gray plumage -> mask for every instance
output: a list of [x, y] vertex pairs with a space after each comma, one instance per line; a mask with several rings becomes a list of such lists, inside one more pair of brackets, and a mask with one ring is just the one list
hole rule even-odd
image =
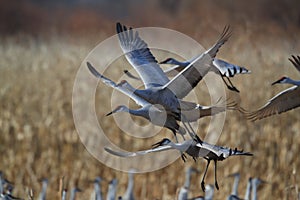
[[125, 193], [122, 197], [123, 200], [135, 200], [134, 191], [134, 170], [130, 170], [128, 173], [128, 183], [127, 188]]
[[106, 200], [114, 200], [116, 199], [117, 185], [118, 182], [117, 179], [112, 179], [114, 180], [110, 181], [108, 188], [108, 192], [106, 198]]
[[178, 195], [178, 200], [187, 200], [188, 198], [188, 193], [190, 186], [190, 184], [191, 174], [197, 172], [197, 170], [191, 167], [187, 168], [187, 169], [185, 173], [185, 179], [184, 186], [181, 187]]
[[42, 182], [42, 188], [38, 198], [38, 200], [46, 200], [46, 193], [48, 184], [48, 180], [47, 179], [43, 179]]
[[[246, 117], [252, 121], [254, 121], [262, 119], [276, 114], [280, 114], [287, 111], [294, 109], [300, 106], [300, 80], [298, 81], [292, 79], [288, 77], [283, 77], [278, 80], [272, 83], [272, 85], [279, 84], [290, 84], [295, 85], [279, 93], [272, 98], [263, 106], [257, 110], [253, 112], [249, 112], [245, 111]], [[300, 72], [300, 56], [292, 56], [292, 58], [289, 58], [290, 61], [299, 72]]]
[[[221, 76], [228, 89], [239, 92], [236, 88], [232, 83], [229, 78], [233, 77], [237, 74], [247, 74], [251, 73], [251, 71], [243, 67], [229, 63], [225, 61], [220, 59], [214, 58], [213, 63], [213, 64], [210, 69], [210, 71], [212, 71]], [[194, 58], [193, 59], [181, 62], [173, 58], [167, 58], [167, 59], [159, 63], [162, 64], [169, 64], [176, 65], [164, 71], [168, 76], [174, 76], [183, 70], [192, 62]], [[226, 78], [229, 83], [226, 82], [224, 78]]]
[[205, 191], [205, 185], [204, 181], [210, 161], [213, 160], [215, 164], [215, 185], [218, 190], [219, 187], [217, 181], [217, 161], [221, 161], [231, 156], [252, 156], [253, 154], [249, 152], [243, 152], [243, 150], [232, 149], [230, 148], [213, 145], [205, 142], [199, 143], [194, 140], [190, 139], [185, 141], [181, 143], [174, 143], [165, 137], [164, 139], [157, 143], [153, 145], [153, 148], [147, 150], [135, 152], [121, 152], [115, 151], [107, 147], [103, 147], [106, 151], [114, 155], [122, 157], [132, 157], [140, 155], [144, 155], [150, 153], [164, 151], [168, 150], [175, 149], [181, 152], [185, 152], [186, 153], [195, 159], [201, 157], [207, 160], [207, 165], [201, 182], [202, 190]]

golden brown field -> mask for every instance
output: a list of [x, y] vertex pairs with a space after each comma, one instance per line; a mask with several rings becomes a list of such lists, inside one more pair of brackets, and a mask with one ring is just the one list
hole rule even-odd
[[[108, 181], [116, 177], [119, 181], [118, 188], [118, 195], [123, 195], [127, 184], [127, 174], [108, 168], [90, 155], [80, 141], [74, 125], [72, 113], [72, 90], [76, 73], [83, 60], [97, 44], [112, 34], [115, 24], [111, 23], [110, 30], [102, 29], [97, 34], [88, 37], [61, 35], [56, 34], [46, 39], [21, 35], [0, 37], [0, 134], [0, 149], [1, 157], [0, 168], [7, 179], [12, 181], [16, 187], [14, 191], [15, 196], [26, 198], [28, 189], [32, 188], [36, 198], [41, 188], [39, 179], [45, 177], [49, 179], [49, 187], [47, 193], [48, 199], [59, 199], [59, 179], [64, 176], [65, 187], [70, 189], [76, 185], [84, 191], [78, 193], [78, 199], [88, 199], [93, 190], [93, 184], [89, 182], [97, 176], [105, 177]], [[259, 199], [296, 199], [296, 190], [294, 186], [300, 186], [300, 161], [299, 157], [300, 147], [300, 108], [256, 122], [247, 121], [239, 112], [228, 112], [223, 132], [217, 144], [223, 146], [236, 147], [254, 153], [254, 157], [234, 157], [218, 163], [218, 178], [220, 190], [215, 192], [215, 199], [224, 199], [231, 191], [232, 179], [225, 176], [238, 171], [241, 175], [239, 192], [243, 197], [248, 177], [259, 177], [269, 183], [259, 187]], [[217, 57], [250, 69], [253, 74], [234, 77], [233, 81], [240, 91], [241, 106], [248, 110], [254, 110], [263, 105], [270, 98], [289, 86], [270, 86], [271, 83], [284, 74], [299, 80], [299, 74], [287, 59], [292, 55], [300, 55], [299, 27], [295, 26], [280, 27], [275, 24], [241, 23], [235, 21], [233, 24], [234, 34], [221, 49]], [[136, 199], [175, 199], [177, 190], [183, 185], [186, 166], [193, 166], [202, 171], [200, 175], [192, 175], [191, 197], [203, 194], [200, 183], [206, 162], [200, 158], [196, 163], [190, 158], [186, 164], [179, 158], [176, 162], [160, 170], [135, 176], [135, 191]], [[174, 22], [166, 25], [190, 36], [207, 47], [215, 41], [223, 27], [231, 18], [222, 19], [217, 24], [203, 23], [196, 27], [191, 25], [194, 21], [187, 24]], [[119, 132], [112, 118], [106, 118], [100, 123], [116, 143], [120, 143]], [[109, 95], [112, 90], [102, 84], [101, 91], [97, 91], [97, 100], [103, 107], [110, 105]], [[162, 138], [157, 135], [156, 140], [148, 139], [144, 142], [138, 141], [133, 148], [138, 151]], [[209, 168], [206, 184], [214, 184], [213, 162]], [[122, 145], [132, 145], [135, 139], [125, 136], [122, 141]], [[108, 182], [104, 181], [102, 185], [103, 194], [106, 194]], [[105, 108], [105, 112], [97, 114], [102, 116], [111, 110]], [[238, 96], [232, 92], [227, 92], [229, 97]], [[169, 130], [165, 130], [166, 136], [170, 136]], [[204, 98], [202, 104], [210, 102]], [[114, 73], [122, 73], [122, 68]], [[199, 130], [199, 136], [204, 137]], [[155, 55], [161, 60], [160, 55]]]

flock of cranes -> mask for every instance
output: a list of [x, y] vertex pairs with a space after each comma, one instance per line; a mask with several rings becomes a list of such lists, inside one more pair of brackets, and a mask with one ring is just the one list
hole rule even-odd
[[[234, 102], [223, 102], [218, 105], [207, 106], [203, 106], [193, 102], [188, 102], [183, 100], [197, 85], [208, 72], [213, 72], [221, 76], [228, 89], [236, 92], [240, 92], [229, 79], [237, 74], [247, 74], [251, 72], [247, 69], [216, 58], [217, 53], [222, 45], [230, 38], [232, 32], [229, 26], [226, 26], [215, 44], [206, 51], [187, 61], [179, 61], [173, 58], [168, 58], [164, 61], [158, 62], [153, 55], [148, 47], [147, 43], [141, 38], [138, 32], [117, 22], [116, 27], [120, 46], [127, 60], [136, 71], [138, 76], [132, 74], [127, 70], [123, 71], [127, 76], [132, 79], [143, 81], [144, 89], [135, 89], [128, 81], [123, 80], [118, 84], [99, 73], [91, 63], [87, 61], [87, 66], [90, 72], [97, 78], [107, 85], [121, 92], [131, 98], [141, 108], [134, 110], [129, 108], [124, 105], [119, 106], [106, 115], [106, 116], [120, 112], [127, 112], [133, 115], [140, 116], [148, 120], [155, 125], [168, 128], [175, 136], [176, 143], [166, 138], [155, 144], [150, 149], [134, 152], [122, 152], [116, 151], [108, 147], [104, 147], [105, 151], [116, 156], [123, 157], [131, 157], [145, 155], [145, 154], [175, 149], [181, 152], [182, 158], [185, 162], [186, 157], [185, 154], [189, 155], [195, 160], [200, 157], [206, 159], [207, 163], [201, 183], [202, 190], [205, 191], [205, 185], [204, 181], [209, 164], [213, 160], [215, 164], [215, 187], [219, 189], [217, 178], [217, 161], [221, 161], [231, 156], [252, 156], [251, 152], [213, 145], [203, 141], [196, 133], [189, 122], [194, 122], [203, 117], [215, 115], [228, 109], [240, 111], [249, 119], [253, 121], [290, 110], [300, 105], [300, 81], [295, 81], [285, 76], [272, 84], [285, 83], [295, 85], [290, 88], [280, 93], [274, 97], [265, 105], [256, 111], [251, 112], [247, 111]], [[300, 56], [293, 56], [288, 60], [300, 71]], [[164, 64], [175, 65], [164, 71], [163, 71], [160, 65]], [[177, 137], [177, 132], [181, 135], [184, 141], [180, 143]], [[186, 131], [192, 139], [185, 139]], [[179, 126], [182, 122], [183, 127]]]
[[[135, 170], [131, 169], [128, 173], [128, 178], [126, 191], [121, 195], [119, 195], [118, 188], [118, 180], [115, 178], [108, 182], [108, 189], [105, 197], [102, 187], [103, 183], [108, 181], [102, 179], [101, 177], [97, 177], [90, 183], [93, 183], [94, 187], [93, 191], [88, 195], [85, 194], [84, 199], [97, 200], [133, 200], [137, 199], [135, 195], [134, 185], [134, 174]], [[245, 190], [245, 194], [243, 198], [238, 194], [238, 190], [240, 177], [240, 173], [235, 173], [228, 176], [229, 177], [234, 177], [234, 181], [232, 187], [232, 192], [227, 196], [227, 200], [236, 200], [240, 199], [249, 200], [257, 200], [257, 189], [259, 185], [267, 183], [259, 178], [249, 178]], [[200, 171], [192, 167], [188, 167], [185, 173], [185, 179], [184, 183], [182, 187], [178, 188], [177, 192], [177, 200], [185, 200], [189, 199], [194, 200], [212, 200], [214, 196], [214, 186], [210, 184], [206, 185], [205, 196], [197, 196], [192, 198], [188, 198], [190, 190], [191, 175], [200, 173]], [[22, 200], [22, 198], [15, 197], [12, 193], [13, 193], [14, 187], [12, 183], [6, 179], [5, 179], [3, 174], [1, 172], [0, 181], [0, 200]], [[34, 197], [32, 190], [29, 190], [27, 195], [29, 200], [37, 199], [37, 200], [47, 200], [47, 192], [49, 185], [48, 180], [44, 178], [41, 181], [41, 190], [37, 196], [37, 198]], [[77, 187], [72, 188], [69, 193], [66, 188], [62, 189], [60, 185], [60, 200], [75, 200], [78, 192], [84, 192]]]
[[[121, 49], [122, 49], [127, 60], [138, 74], [138, 77], [125, 70], [125, 74], [132, 79], [143, 82], [144, 89], [136, 89], [126, 80], [116, 83], [98, 72], [94, 66], [88, 61], [87, 66], [91, 74], [108, 86], [113, 88], [126, 95], [134, 101], [141, 108], [135, 110], [131, 109], [124, 105], [121, 105], [111, 111], [107, 116], [120, 112], [127, 112], [133, 115], [143, 117], [155, 125], [167, 128], [173, 132], [176, 143], [167, 138], [153, 144], [151, 148], [134, 152], [124, 152], [116, 151], [108, 147], [104, 147], [105, 151], [115, 156], [124, 157], [134, 157], [174, 149], [179, 151], [183, 160], [186, 161], [186, 154], [191, 157], [196, 161], [199, 157], [205, 159], [207, 163], [201, 182], [201, 188], [205, 193], [205, 197], [196, 197], [192, 199], [213, 199], [214, 187], [219, 188], [217, 177], [217, 162], [224, 160], [232, 156], [252, 156], [252, 152], [245, 152], [236, 148], [229, 148], [210, 144], [202, 140], [193, 129], [190, 123], [197, 121], [201, 118], [218, 114], [227, 110], [235, 110], [244, 114], [247, 119], [254, 121], [258, 120], [296, 108], [300, 106], [300, 82], [287, 77], [283, 77], [271, 84], [291, 84], [293, 86], [281, 92], [272, 98], [263, 106], [256, 111], [250, 112], [242, 108], [234, 101], [228, 102], [220, 100], [216, 105], [204, 106], [197, 103], [183, 100], [198, 84], [208, 72], [213, 72], [221, 76], [222, 80], [229, 90], [240, 92], [231, 82], [230, 78], [238, 74], [247, 74], [251, 72], [247, 69], [216, 58], [217, 53], [230, 37], [232, 32], [229, 26], [225, 27], [219, 38], [214, 45], [206, 51], [187, 61], [179, 61], [173, 58], [168, 58], [158, 63], [148, 47], [147, 43], [142, 39], [137, 31], [117, 23], [116, 28]], [[0, 175], [0, 200], [19, 199], [12, 196], [13, 185], [4, 179], [2, 173]], [[252, 189], [252, 199], [257, 199], [257, 185], [265, 182], [257, 178], [249, 178], [245, 194], [244, 199], [250, 199], [250, 194]], [[180, 190], [178, 194], [178, 200], [187, 200], [190, 184], [190, 177], [192, 173], [199, 173], [196, 169], [189, 168], [186, 173], [186, 180], [184, 185]], [[123, 197], [118, 197], [118, 199], [122, 199], [135, 200], [133, 190], [134, 185], [133, 172], [129, 172], [128, 187]], [[205, 185], [205, 178], [211, 161], [214, 161], [215, 168], [214, 169], [215, 181], [214, 186], [210, 185]], [[109, 184], [106, 200], [116, 200], [117, 180], [113, 179]], [[92, 199], [103, 200], [100, 183], [103, 181], [98, 176], [94, 181], [94, 193]], [[235, 179], [232, 191], [228, 199], [240, 199], [237, 190], [240, 174], [234, 174]], [[42, 189], [38, 199], [42, 200], [46, 199], [46, 192], [48, 184], [47, 178], [42, 181]], [[300, 72], [300, 56], [292, 56], [289, 60], [296, 69]], [[75, 188], [70, 191], [69, 199], [73, 200], [80, 189]], [[67, 195], [67, 191], [63, 189], [61, 199], [66, 199]], [[163, 71], [160, 65], [174, 65]], [[177, 133], [182, 136], [183, 142], [178, 142]], [[186, 138], [187, 133], [190, 138]], [[183, 127], [179, 124], [182, 123]]]

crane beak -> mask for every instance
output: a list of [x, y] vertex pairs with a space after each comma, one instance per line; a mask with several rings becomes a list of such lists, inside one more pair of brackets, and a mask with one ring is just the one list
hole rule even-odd
[[161, 146], [162, 142], [161, 141], [156, 143], [150, 146], [152, 146], [152, 149], [154, 149], [160, 146]]
[[109, 116], [113, 114], [114, 112], [113, 111], [108, 113], [104, 116]]
[[159, 62], [159, 64], [166, 64], [167, 58], [166, 60]]
[[280, 79], [276, 81], [271, 84], [272, 85], [273, 85], [277, 84], [281, 82], [281, 79]]

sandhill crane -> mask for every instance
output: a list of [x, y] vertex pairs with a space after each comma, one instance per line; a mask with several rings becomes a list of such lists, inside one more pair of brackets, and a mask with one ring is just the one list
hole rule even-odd
[[112, 179], [114, 180], [110, 181], [108, 188], [108, 192], [106, 198], [106, 200], [114, 200], [116, 199], [117, 185], [118, 182], [117, 179]]
[[[128, 82], [124, 80], [117, 84], [108, 78], [99, 73], [92, 65], [91, 63], [87, 62], [88, 68], [93, 75], [107, 85], [121, 92], [129, 97], [134, 100], [137, 105], [143, 106], [137, 110], [132, 110], [123, 105], [119, 106], [106, 115], [109, 115], [118, 112], [128, 112], [131, 114], [144, 117], [152, 123], [159, 126], [164, 126], [172, 131], [177, 141], [176, 132], [178, 132], [183, 136], [186, 131], [175, 121], [182, 121], [184, 126], [192, 138], [196, 137], [199, 143], [201, 142], [200, 138], [196, 135], [189, 122], [194, 122], [203, 117], [210, 116], [223, 112], [227, 109], [230, 110], [236, 110], [239, 108], [235, 102], [230, 102], [225, 105], [223, 103], [210, 106], [204, 106], [191, 102], [179, 100], [181, 107], [181, 112], [184, 113], [185, 118], [181, 118], [171, 113], [166, 113], [162, 110], [138, 96], [134, 93], [135, 88], [128, 83]], [[187, 122], [187, 125], [184, 123]]]
[[150, 104], [148, 105], [143, 107], [136, 110], [129, 109], [129, 108], [124, 105], [121, 105], [117, 107], [112, 111], [105, 116], [107, 116], [119, 112], [127, 112], [131, 114], [136, 116], [140, 116], [150, 121], [155, 125], [162, 126], [166, 127], [172, 131], [177, 141], [176, 132], [178, 131], [182, 136], [184, 139], [185, 131], [186, 130], [181, 127], [180, 127], [175, 118], [175, 116], [171, 115], [167, 115], [167, 114], [156, 107]]
[[131, 169], [128, 173], [128, 183], [127, 188], [125, 193], [122, 197], [123, 200], [135, 200], [134, 193], [134, 176], [133, 178], [135, 170], [133, 169]]
[[61, 200], [66, 200], [67, 198], [67, 189], [63, 189], [61, 197]]
[[4, 184], [3, 173], [4, 172], [0, 171], [0, 194], [3, 194], [4, 190]]
[[46, 200], [46, 192], [48, 184], [48, 179], [44, 178], [43, 180], [42, 178], [42, 189], [39, 195], [38, 200]]
[[253, 178], [251, 182], [252, 188], [252, 200], [256, 200], [258, 199], [257, 196], [257, 189], [259, 185], [263, 183], [267, 183], [267, 182], [259, 178]]
[[146, 44], [139, 36], [138, 32], [133, 33], [131, 27], [129, 30], [124, 26], [117, 22], [117, 32], [119, 37], [120, 45], [128, 61], [138, 73], [144, 83], [145, 89], [143, 90], [135, 90], [134, 93], [152, 104], [161, 104], [166, 110], [171, 112], [180, 116], [180, 104], [178, 100], [184, 98], [198, 83], [207, 72], [208, 72], [213, 60], [217, 53], [219, 48], [228, 40], [231, 34], [229, 27], [225, 27], [219, 39], [213, 47], [196, 58], [190, 65], [171, 80], [169, 80], [160, 67]]
[[93, 199], [98, 200], [103, 200], [101, 190], [101, 184], [102, 180], [101, 177], [96, 177], [93, 182], [94, 184], [94, 194], [95, 192], [94, 196], [95, 198]]
[[154, 144], [152, 149], [142, 151], [134, 152], [121, 152], [115, 151], [107, 147], [104, 147], [105, 151], [114, 155], [122, 157], [131, 157], [148, 154], [148, 153], [164, 151], [168, 150], [175, 149], [181, 152], [185, 152], [192, 157], [195, 158], [201, 157], [208, 161], [207, 162], [206, 168], [201, 182], [202, 190], [205, 191], [205, 185], [204, 181], [210, 161], [213, 160], [215, 164], [215, 185], [218, 190], [219, 188], [217, 181], [217, 161], [221, 161], [231, 156], [252, 156], [253, 154], [248, 152], [244, 152], [241, 150], [233, 149], [209, 144], [205, 142], [199, 143], [193, 139], [187, 140], [181, 143], [174, 143], [167, 138], [165, 138], [159, 142]]
[[178, 195], [178, 200], [187, 200], [188, 198], [188, 193], [190, 186], [190, 182], [191, 174], [194, 173], [198, 172], [199, 171], [193, 168], [194, 167], [190, 167], [186, 170], [185, 177], [185, 182], [183, 187], [181, 187]]
[[[238, 92], [237, 88], [233, 85], [229, 78], [234, 76], [237, 74], [246, 74], [251, 73], [251, 71], [243, 67], [229, 63], [225, 61], [220, 59], [214, 58], [213, 62], [213, 66], [211, 67], [211, 71], [215, 72], [217, 74], [221, 75], [222, 79], [226, 85], [228, 89]], [[193, 60], [193, 59], [181, 62], [173, 58], [168, 58], [165, 60], [160, 62], [160, 64], [169, 64], [176, 65], [164, 71], [164, 73], [168, 76], [174, 76], [181, 71], [190, 64]], [[224, 78], [226, 78], [229, 83], [229, 84], [226, 82]], [[131, 74], [126, 73], [129, 75]]]
[[72, 189], [70, 194], [70, 198], [68, 199], [73, 200], [77, 199], [76, 198], [76, 194], [77, 192], [81, 192], [81, 189], [80, 189], [76, 187]]
[[250, 196], [252, 187], [252, 179], [251, 176], [248, 180], [245, 193], [244, 199], [246, 200], [250, 200]]
[[214, 195], [214, 186], [211, 184], [209, 184], [205, 186], [205, 195], [204, 200], [212, 200]]
[[[125, 106], [120, 106], [115, 109], [111, 112], [107, 114], [107, 116], [117, 112], [129, 112], [129, 113], [134, 115], [141, 116], [147, 119], [152, 123], [156, 125], [163, 126], [171, 130], [173, 133], [177, 141], [176, 132], [178, 132], [182, 135], [186, 134], [185, 133], [185, 130], [181, 127], [179, 125], [176, 120], [174, 115], [170, 114], [165, 115], [167, 114], [161, 110], [160, 110], [148, 102], [133, 93], [133, 86], [131, 86], [126, 80], [122, 81], [118, 84], [117, 84], [111, 80], [106, 77], [102, 75], [88, 62], [87, 64], [88, 68], [93, 75], [107, 85], [121, 92], [129, 97], [133, 100], [134, 100], [136, 104], [142, 106], [141, 108], [137, 110], [133, 110], [129, 109]], [[156, 117], [154, 117], [150, 118], [150, 112], [151, 110], [151, 115]], [[154, 120], [158, 118], [161, 120]], [[154, 121], [151, 120], [153, 119]]]
[[205, 185], [205, 196], [199, 196], [188, 199], [189, 200], [213, 200], [214, 194], [214, 185], [210, 184], [206, 184], [208, 185]]
[[[292, 78], [287, 77], [283, 77], [278, 80], [272, 83], [272, 85], [277, 84], [290, 84], [295, 85], [281, 92], [269, 100], [266, 104], [256, 111], [252, 112], [245, 112], [247, 118], [253, 121], [259, 120], [267, 117], [273, 115], [282, 113], [298, 107], [300, 106], [300, 80], [298, 81], [290, 79]], [[293, 57], [288, 59], [300, 73], [300, 56], [291, 56]]]
[[234, 174], [230, 174], [229, 177], [234, 177], [234, 181], [231, 194], [230, 196], [236, 196], [237, 198], [238, 194], [238, 186], [240, 178], [240, 174], [238, 173], [232, 173]]

